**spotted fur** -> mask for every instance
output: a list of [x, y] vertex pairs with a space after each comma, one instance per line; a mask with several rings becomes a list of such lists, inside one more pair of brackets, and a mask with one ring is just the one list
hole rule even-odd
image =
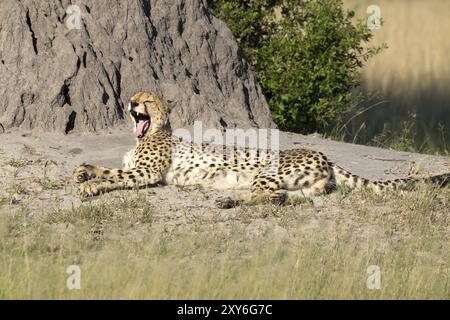
[[[269, 150], [263, 150], [188, 143], [172, 136], [168, 127], [168, 108], [155, 94], [140, 92], [131, 98], [129, 110], [136, 127], [139, 119], [147, 119], [151, 122], [144, 136], [137, 139], [137, 146], [125, 155], [123, 169], [112, 169], [88, 164], [84, 164], [75, 169], [73, 176], [75, 181], [79, 183], [82, 196], [93, 196], [116, 189], [141, 188], [157, 184], [188, 185], [199, 185], [205, 188], [219, 189], [243, 189], [249, 191], [241, 196], [218, 198], [215, 203], [222, 208], [228, 208], [243, 204], [254, 204], [268, 202], [279, 204], [296, 201], [303, 198], [323, 194], [338, 185], [345, 185], [351, 188], [368, 188], [378, 192], [387, 189], [412, 189], [419, 180], [410, 178], [382, 181], [370, 181], [355, 175], [330, 162], [322, 152], [306, 149], [294, 149], [274, 153]], [[443, 187], [450, 183], [450, 173], [431, 177], [423, 180]]]

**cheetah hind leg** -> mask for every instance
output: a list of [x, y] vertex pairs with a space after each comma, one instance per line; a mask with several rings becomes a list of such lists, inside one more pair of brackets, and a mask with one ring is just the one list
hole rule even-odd
[[306, 187], [295, 190], [290, 190], [286, 192], [286, 199], [285, 204], [295, 205], [307, 203], [312, 204], [313, 202], [312, 197], [319, 196], [325, 194], [329, 191], [328, 182], [328, 177], [317, 181], [309, 187]]
[[261, 191], [257, 192], [253, 192], [242, 195], [230, 197], [221, 197], [217, 198], [215, 202], [217, 207], [223, 209], [228, 209], [243, 205], [249, 205], [266, 204], [271, 203], [277, 205], [282, 205], [286, 202], [287, 198], [287, 194], [286, 190], [277, 190], [273, 192], [263, 192]]
[[273, 192], [256, 191], [236, 197], [220, 197], [216, 199], [216, 206], [223, 209], [227, 209], [242, 205], [251, 205], [271, 203], [277, 205], [295, 205], [299, 204], [312, 203], [312, 197], [321, 195], [327, 192], [327, 180], [322, 180], [315, 183], [313, 187], [295, 190], [288, 190], [280, 189]]

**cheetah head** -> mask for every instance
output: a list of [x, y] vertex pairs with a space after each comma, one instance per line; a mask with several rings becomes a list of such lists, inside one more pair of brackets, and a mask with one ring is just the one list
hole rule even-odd
[[167, 122], [168, 116], [168, 110], [164, 103], [160, 100], [158, 96], [154, 94], [146, 92], [137, 92], [130, 100], [128, 107], [130, 114], [135, 126], [135, 130], [134, 131], [136, 139], [142, 139], [147, 136], [163, 129]]

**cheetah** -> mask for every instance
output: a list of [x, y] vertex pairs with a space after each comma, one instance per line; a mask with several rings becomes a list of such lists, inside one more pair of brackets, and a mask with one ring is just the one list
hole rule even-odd
[[[244, 194], [216, 199], [216, 205], [220, 208], [230, 208], [242, 205], [252, 205], [262, 203], [274, 203], [279, 205], [326, 193], [339, 185], [345, 185], [351, 188], [368, 188], [377, 192], [387, 189], [412, 189], [419, 180], [411, 178], [382, 181], [371, 181], [353, 174], [329, 161], [323, 153], [307, 149], [296, 149], [281, 151], [277, 153], [266, 150], [204, 144], [189, 143], [171, 135], [168, 122], [169, 107], [155, 94], [144, 92], [138, 92], [131, 98], [128, 108], [134, 127], [134, 132], [137, 143], [134, 149], [126, 154], [121, 169], [112, 169], [84, 163], [75, 169], [73, 177], [79, 188], [82, 197], [89, 197], [117, 189], [143, 188], [160, 184], [182, 186], [197, 185], [207, 189], [217, 189], [248, 190]], [[425, 181], [441, 186], [450, 184], [450, 173], [425, 178]]]

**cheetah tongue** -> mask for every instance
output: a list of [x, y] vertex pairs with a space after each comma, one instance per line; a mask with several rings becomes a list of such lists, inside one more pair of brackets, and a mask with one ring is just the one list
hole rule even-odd
[[142, 138], [147, 130], [148, 130], [149, 125], [149, 121], [147, 120], [141, 120], [137, 125], [135, 133], [135, 137], [138, 138]]

